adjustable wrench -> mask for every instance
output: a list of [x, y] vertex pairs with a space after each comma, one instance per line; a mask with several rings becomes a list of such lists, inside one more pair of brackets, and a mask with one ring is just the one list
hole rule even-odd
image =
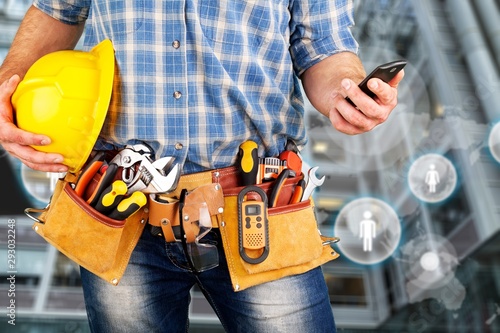
[[324, 183], [325, 177], [324, 175], [321, 179], [317, 178], [315, 173], [318, 168], [317, 166], [310, 169], [309, 168], [308, 175], [308, 179], [306, 185], [301, 201], [304, 201], [308, 200], [312, 193], [315, 188], [322, 185]]
[[[172, 166], [174, 159], [173, 157], [164, 157], [154, 161], [152, 159], [153, 154], [151, 149], [147, 145], [138, 144], [140, 145], [127, 146], [116, 155], [111, 162], [123, 168], [122, 175], [122, 179], [127, 185], [128, 189], [127, 193], [132, 193], [136, 191], [140, 191], [144, 193], [167, 193], [173, 191], [177, 186], [181, 171], [179, 163]], [[171, 170], [166, 173], [169, 168]]]

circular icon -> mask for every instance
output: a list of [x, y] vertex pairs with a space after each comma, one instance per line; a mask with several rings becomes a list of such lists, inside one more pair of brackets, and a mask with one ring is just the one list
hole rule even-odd
[[434, 252], [425, 252], [420, 259], [420, 265], [424, 270], [429, 271], [434, 271], [439, 267], [440, 259], [439, 261], [439, 256]]
[[457, 174], [455, 169], [451, 162], [441, 155], [435, 154], [427, 154], [417, 159], [410, 167], [408, 175], [408, 181], [410, 189], [417, 198], [425, 202], [434, 203], [442, 201], [448, 198], [453, 192], [457, 183]]
[[492, 129], [489, 135], [488, 142], [489, 149], [492, 155], [496, 161], [500, 163], [500, 123], [499, 121]]
[[341, 239], [338, 244], [339, 248], [344, 255], [351, 260], [357, 263], [369, 265], [378, 263], [383, 261], [393, 254], [399, 243], [401, 235], [401, 230], [399, 218], [393, 209], [386, 203], [378, 199], [372, 198], [361, 198], [353, 201], [342, 208], [336, 220], [334, 228], [334, 234]]
[[434, 289], [444, 286], [454, 277], [454, 273], [458, 263], [456, 252], [454, 248], [446, 238], [433, 234], [423, 235], [413, 239], [403, 246], [401, 251], [403, 256], [404, 270], [407, 277], [412, 286], [427, 290]]

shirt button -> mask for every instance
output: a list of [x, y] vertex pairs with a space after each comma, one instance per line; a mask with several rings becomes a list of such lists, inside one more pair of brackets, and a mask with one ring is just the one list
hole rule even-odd
[[172, 43], [172, 47], [176, 49], [178, 49], [180, 46], [180, 42], [178, 40], [174, 40]]
[[180, 99], [182, 95], [183, 94], [179, 91], [175, 91], [173, 94], [173, 97], [176, 99]]
[[183, 144], [178, 142], [179, 143], [176, 143], [174, 147], [175, 147], [176, 150], [180, 150], [183, 149]]

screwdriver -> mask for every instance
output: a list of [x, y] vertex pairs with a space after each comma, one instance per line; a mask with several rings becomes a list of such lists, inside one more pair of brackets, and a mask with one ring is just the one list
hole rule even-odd
[[257, 177], [259, 164], [258, 151], [258, 145], [253, 141], [249, 140], [242, 143], [239, 147], [239, 166], [242, 173], [243, 186], [252, 185], [258, 182]]
[[118, 220], [122, 220], [126, 219], [131, 216], [147, 203], [147, 198], [145, 194], [139, 191], [134, 192], [128, 197], [122, 200], [118, 205], [108, 216], [113, 219]]
[[96, 210], [104, 214], [109, 212], [116, 207], [127, 192], [128, 188], [125, 182], [121, 180], [116, 180], [103, 191], [95, 207]]
[[112, 163], [108, 165], [106, 170], [100, 179], [94, 191], [91, 196], [87, 200], [90, 206], [95, 207], [97, 204], [101, 195], [105, 189], [107, 189], [109, 185], [114, 181], [115, 175], [118, 170], [118, 164]]

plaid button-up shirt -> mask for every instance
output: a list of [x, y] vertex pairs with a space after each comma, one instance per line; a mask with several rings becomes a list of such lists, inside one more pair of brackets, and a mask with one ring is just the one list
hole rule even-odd
[[188, 173], [231, 165], [235, 161], [239, 145], [247, 139], [258, 142], [260, 156], [276, 156], [284, 148], [287, 138], [293, 139], [299, 146], [305, 144], [304, 109], [299, 77], [306, 69], [330, 55], [344, 51], [357, 52], [357, 44], [349, 31], [353, 21], [352, 0], [107, 0], [72, 0], [62, 1], [34, 0], [35, 6], [58, 20], [70, 24], [86, 21], [84, 47], [89, 49], [104, 39], [110, 39], [114, 46], [119, 80], [116, 80], [112, 100], [98, 146], [120, 146], [145, 141], [157, 151], [157, 156], [176, 156], [177, 162], [184, 163], [184, 172]]

